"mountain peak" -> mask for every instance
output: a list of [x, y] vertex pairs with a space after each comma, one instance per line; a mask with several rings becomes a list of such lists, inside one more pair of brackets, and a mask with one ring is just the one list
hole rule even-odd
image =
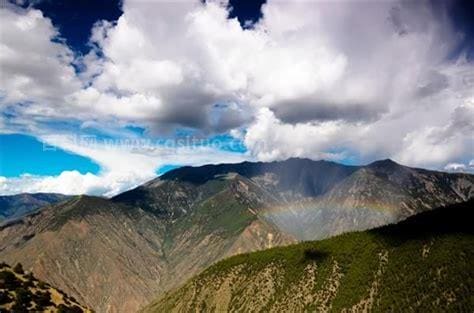
[[386, 159], [375, 161], [369, 164], [368, 167], [377, 168], [388, 168], [403, 167], [403, 166], [389, 158]]
[[[168, 181], [176, 181], [188, 183], [195, 185], [201, 185], [230, 173], [235, 173], [243, 177], [250, 179], [268, 179], [269, 175], [274, 177], [280, 190], [294, 190], [298, 189], [298, 193], [308, 196], [316, 196], [328, 190], [333, 184], [351, 174], [358, 168], [354, 166], [350, 166], [322, 160], [316, 161], [305, 158], [291, 158], [282, 161], [264, 162], [247, 162], [227, 164], [207, 165], [196, 167], [187, 166], [178, 168], [170, 171], [160, 176], [158, 180], [151, 181], [145, 184], [145, 188], [159, 186]], [[322, 173], [327, 173], [327, 179], [322, 180], [318, 177]], [[114, 198], [124, 198], [120, 195]]]
[[319, 162], [324, 162], [324, 160], [315, 160], [307, 158], [301, 157], [291, 157], [289, 158], [285, 160], [283, 160], [279, 161], [285, 163], [283, 162], [294, 161], [302, 161]]
[[107, 199], [101, 197], [88, 195], [83, 194], [85, 195], [80, 195], [72, 197], [70, 200], [64, 203], [67, 206], [84, 206], [84, 205], [88, 206], [92, 205], [103, 204], [101, 205], [108, 203]]

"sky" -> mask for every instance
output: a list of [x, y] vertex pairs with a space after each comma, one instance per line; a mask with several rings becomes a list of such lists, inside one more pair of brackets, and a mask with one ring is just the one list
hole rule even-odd
[[159, 0], [87, 1], [18, 0], [1, 3], [0, 11], [0, 195], [27, 192], [50, 192], [112, 196], [179, 166], [238, 162], [283, 160], [292, 157], [330, 160], [347, 164], [366, 164], [379, 159], [390, 158], [404, 165], [445, 171], [474, 172], [474, 11], [472, 1], [274, 1], [163, 1]]

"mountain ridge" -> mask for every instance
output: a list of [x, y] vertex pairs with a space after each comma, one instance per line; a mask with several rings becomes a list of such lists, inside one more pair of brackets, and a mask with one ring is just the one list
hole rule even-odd
[[18, 218], [28, 213], [33, 212], [41, 207], [59, 202], [67, 199], [71, 196], [64, 195], [57, 193], [19, 193], [21, 194], [10, 195], [6, 195], [0, 196], [0, 223], [3, 221]]
[[299, 241], [321, 239], [349, 231], [366, 229], [398, 221], [411, 215], [439, 206], [463, 201], [474, 196], [474, 176], [467, 174], [452, 174], [415, 169], [384, 162], [360, 167], [341, 165], [333, 162], [294, 159], [283, 162], [226, 164], [176, 169], [133, 189], [109, 199], [87, 196], [78, 196], [23, 217], [17, 223], [3, 224], [0, 228], [0, 258], [10, 263], [21, 262], [28, 269], [74, 296], [82, 303], [100, 312], [109, 310], [120, 312], [135, 311], [160, 294], [183, 283], [193, 275], [219, 260], [237, 254], [291, 244]]

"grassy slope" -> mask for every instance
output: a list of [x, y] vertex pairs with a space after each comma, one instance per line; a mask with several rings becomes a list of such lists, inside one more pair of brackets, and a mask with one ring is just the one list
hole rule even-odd
[[160, 312], [177, 311], [187, 312], [199, 308], [205, 311], [251, 310], [260, 311], [354, 311], [372, 310], [378, 312], [402, 311], [407, 312], [472, 312], [474, 308], [474, 268], [471, 263], [474, 256], [474, 235], [469, 224], [472, 219], [471, 208], [474, 202], [465, 203], [420, 214], [396, 225], [388, 226], [371, 231], [351, 233], [316, 242], [309, 242], [282, 248], [276, 248], [254, 253], [239, 255], [217, 263], [187, 283], [184, 287], [168, 294], [148, 307], [146, 311]]

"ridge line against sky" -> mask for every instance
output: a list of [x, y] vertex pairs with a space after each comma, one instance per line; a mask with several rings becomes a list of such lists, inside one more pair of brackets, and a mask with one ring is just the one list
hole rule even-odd
[[[348, 164], [363, 164], [378, 159], [391, 158], [405, 165], [452, 171], [474, 172], [474, 21], [472, 3], [464, 1], [273, 1], [248, 3], [239, 1], [151, 1], [125, 0], [121, 5], [116, 1], [25, 1], [3, 2], [0, 12], [0, 193], [38, 192], [83, 193], [109, 196], [137, 185], [174, 166], [254, 160], [269, 161], [297, 157], [332, 160]], [[109, 145], [124, 140], [144, 140], [145, 144]], [[56, 151], [43, 151], [43, 144], [48, 148], [55, 147]], [[185, 145], [176, 142], [191, 138]]]

